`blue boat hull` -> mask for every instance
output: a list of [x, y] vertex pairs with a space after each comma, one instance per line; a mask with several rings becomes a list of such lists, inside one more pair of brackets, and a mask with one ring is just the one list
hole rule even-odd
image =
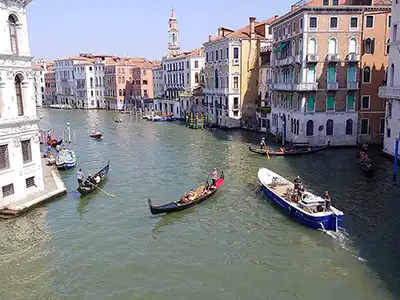
[[306, 226], [313, 229], [317, 229], [335, 231], [341, 226], [343, 219], [342, 215], [337, 216], [332, 214], [327, 216], [319, 217], [310, 216], [305, 214], [301, 211], [290, 205], [280, 197], [268, 188], [261, 184], [263, 191], [268, 198], [277, 206], [290, 217], [301, 223]]
[[76, 162], [72, 164], [66, 164], [64, 163], [63, 165], [59, 165], [56, 167], [60, 170], [73, 170], [71, 169], [75, 168], [76, 164]]
[[175, 120], [175, 118], [171, 117], [168, 117], [164, 118], [153, 118], [153, 120], [151, 121], [156, 122], [163, 122], [168, 121], [166, 122], [171, 122]]

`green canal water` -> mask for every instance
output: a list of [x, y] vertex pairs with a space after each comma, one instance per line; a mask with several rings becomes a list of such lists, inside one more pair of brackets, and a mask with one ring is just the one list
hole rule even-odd
[[[399, 188], [391, 183], [391, 162], [377, 155], [373, 158], [379, 167], [375, 179], [364, 179], [355, 161], [355, 149], [330, 150], [310, 156], [268, 159], [247, 151], [249, 143], [259, 143], [259, 134], [239, 131], [194, 131], [176, 123], [152, 123], [124, 114], [122, 124], [114, 123], [115, 113], [103, 111], [78, 111], [40, 110], [42, 128], [52, 128], [59, 132], [68, 120], [76, 133], [76, 142], [72, 146], [78, 157], [78, 166], [86, 173], [98, 171], [111, 158], [109, 179], [103, 189], [118, 196], [114, 199], [100, 192], [81, 199], [76, 190], [75, 171], [61, 173], [69, 191], [67, 195], [34, 210], [17, 219], [0, 222], [0, 300], [39, 300], [62, 299], [74, 300], [127, 299], [228, 299], [283, 299], [349, 299], [353, 300], [398, 299], [400, 294], [400, 247], [398, 234]], [[301, 175], [309, 189], [317, 193], [329, 190], [333, 196], [333, 204], [345, 212], [345, 230], [335, 234], [313, 231], [294, 222], [269, 203], [259, 191], [257, 173], [258, 167], [267, 167], [289, 178]], [[224, 170], [226, 183], [213, 198], [189, 210], [165, 216], [151, 216], [147, 206], [148, 197], [158, 204], [179, 198], [182, 193], [204, 181], [213, 167]], [[105, 137], [102, 141], [91, 140], [88, 136], [92, 128], [101, 130]]]

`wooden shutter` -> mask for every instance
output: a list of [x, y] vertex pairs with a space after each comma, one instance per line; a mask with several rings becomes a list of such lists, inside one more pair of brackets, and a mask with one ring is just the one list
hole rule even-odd
[[8, 145], [1, 145], [0, 148], [0, 170], [4, 170], [10, 168], [9, 156], [8, 149]]
[[32, 160], [31, 145], [30, 140], [24, 140], [26, 141], [21, 141], [22, 154], [23, 158], [23, 164], [31, 162]]

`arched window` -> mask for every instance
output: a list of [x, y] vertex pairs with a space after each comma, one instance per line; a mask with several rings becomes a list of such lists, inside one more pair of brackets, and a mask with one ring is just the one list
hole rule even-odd
[[99, 82], [98, 84], [98, 77], [96, 77], [95, 82], [96, 82], [96, 86], [98, 86]]
[[337, 40], [334, 38], [330, 38], [328, 42], [328, 54], [336, 54], [337, 52]]
[[370, 83], [371, 81], [371, 70], [369, 66], [368, 66], [364, 68], [363, 73], [363, 82], [366, 83]]
[[18, 46], [17, 27], [17, 19], [15, 15], [10, 15], [8, 19], [9, 25], [10, 40], [12, 53], [14, 54], [18, 54]]
[[308, 44], [308, 54], [316, 54], [317, 48], [317, 43], [315, 39], [314, 38], [310, 38], [312, 39], [309, 39]]
[[387, 41], [386, 46], [386, 54], [388, 55], [390, 51], [390, 37]]
[[328, 119], [326, 125], [326, 135], [329, 136], [333, 135], [333, 125], [334, 123], [332, 119]]
[[122, 81], [121, 77], [118, 77], [118, 83], [120, 84]]
[[293, 56], [295, 56], [296, 50], [295, 52], [296, 45], [295, 40], [292, 41], [291, 54]]
[[374, 39], [368, 38], [366, 40], [365, 38], [364, 45], [364, 53], [367, 54], [374, 54]]
[[16, 75], [14, 79], [15, 87], [16, 98], [17, 102], [18, 116], [23, 116], [24, 114], [24, 109], [22, 93], [22, 86], [21, 88], [23, 77], [22, 79], [22, 75], [18, 74], [19, 75]]
[[93, 78], [91, 76], [90, 81], [90, 86], [93, 87]]
[[346, 122], [346, 135], [352, 135], [353, 129], [353, 121], [350, 119], [349, 118]]
[[199, 83], [199, 76], [197, 72], [195, 74], [195, 82], [196, 84]]
[[295, 119], [291, 118], [291, 131], [293, 134], [294, 130], [294, 120]]
[[389, 82], [388, 86], [393, 86], [394, 84], [395, 68], [394, 64], [392, 63], [390, 67], [390, 71], [389, 76], [390, 76], [389, 78]]
[[349, 53], [357, 53], [357, 42], [356, 38], [353, 37], [349, 39]]
[[296, 133], [298, 136], [299, 132], [299, 120], [297, 120], [296, 125]]
[[215, 75], [214, 80], [215, 88], [219, 88], [219, 82], [218, 73], [218, 69], [215, 69], [215, 73], [214, 77]]
[[301, 61], [303, 57], [303, 41], [300, 37], [299, 41], [299, 45], [298, 43], [299, 48], [298, 52], [300, 56]]
[[307, 121], [306, 128], [306, 136], [312, 136], [313, 134], [313, 130], [314, 124], [312, 120], [308, 120], [310, 121]]

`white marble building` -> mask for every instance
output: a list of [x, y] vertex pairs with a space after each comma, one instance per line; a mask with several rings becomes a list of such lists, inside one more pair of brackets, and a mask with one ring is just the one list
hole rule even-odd
[[95, 94], [95, 99], [96, 105], [95, 105], [97, 109], [104, 109], [106, 108], [105, 95], [104, 72], [105, 64], [104, 65], [104, 60], [100, 59], [101, 58], [96, 58], [94, 62], [94, 66]]
[[32, 69], [34, 81], [34, 96], [35, 102], [37, 107], [42, 107], [44, 102], [45, 102], [45, 74], [47, 71], [46, 60], [43, 59], [32, 62]]
[[379, 87], [379, 97], [386, 99], [385, 127], [384, 134], [384, 139], [383, 152], [391, 156], [394, 156], [395, 148], [395, 142], [396, 138], [400, 138], [400, 54], [398, 46], [400, 35], [398, 36], [400, 24], [400, 4], [396, 3], [393, 1], [391, 13], [391, 29], [389, 59], [387, 74], [387, 79], [386, 86]]
[[43, 175], [39, 142], [38, 125], [39, 120], [36, 114], [36, 106], [34, 98], [34, 82], [31, 64], [32, 58], [30, 53], [25, 5], [29, 1], [15, 0], [0, 0], [0, 111], [0, 206], [5, 206], [24, 199], [31, 194], [44, 190]]

